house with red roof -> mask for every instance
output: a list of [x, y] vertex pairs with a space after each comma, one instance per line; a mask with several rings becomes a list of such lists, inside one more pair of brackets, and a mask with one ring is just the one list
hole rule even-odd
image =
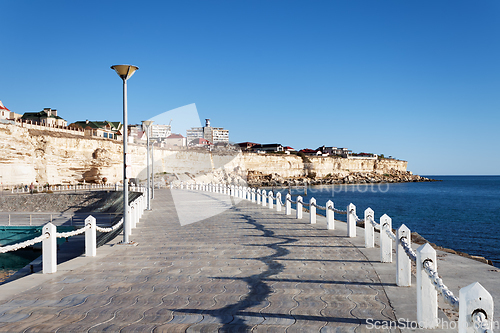
[[168, 147], [183, 147], [187, 146], [187, 138], [186, 138], [180, 134], [177, 134], [173, 133], [163, 140], [167, 148]]
[[19, 114], [17, 114], [11, 111], [3, 105], [3, 104], [0, 100], [0, 119], [12, 120], [16, 120], [20, 118], [22, 116]]

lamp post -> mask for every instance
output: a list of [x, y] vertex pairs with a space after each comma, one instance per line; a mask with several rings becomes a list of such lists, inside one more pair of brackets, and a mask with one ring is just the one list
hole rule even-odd
[[155, 181], [154, 164], [154, 145], [156, 142], [156, 140], [153, 140], [152, 147], [152, 199], [154, 199], [154, 193]]
[[149, 167], [150, 161], [149, 153], [150, 149], [150, 129], [153, 122], [153, 121], [148, 120], [146, 121], [142, 121], [143, 131], [145, 127], [145, 129], [147, 140], [147, 210], [151, 210], [151, 206], [150, 202], [151, 198], [150, 175], [150, 171]]
[[129, 235], [131, 227], [128, 210], [128, 184], [127, 165], [128, 161], [127, 158], [128, 146], [127, 101], [127, 81], [134, 73], [138, 68], [137, 66], [127, 65], [115, 65], [110, 67], [119, 75], [123, 82], [123, 128], [122, 132], [123, 138], [123, 225], [124, 233], [123, 244], [129, 244]]

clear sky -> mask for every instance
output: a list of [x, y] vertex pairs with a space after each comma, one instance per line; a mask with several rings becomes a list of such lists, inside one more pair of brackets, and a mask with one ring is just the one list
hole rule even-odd
[[408, 169], [421, 175], [446, 174], [500, 174], [500, 6], [499, 0], [428, 0], [412, 1], [390, 0], [295, 1], [291, 0], [185, 1], [50, 1], [1, 1], [0, 55], [1, 65], [0, 100], [13, 112], [41, 111], [45, 106], [58, 109], [59, 115], [71, 122], [88, 119], [120, 121], [122, 116], [121, 81], [109, 67], [115, 64], [135, 64], [141, 69], [128, 81], [129, 123], [136, 123], [172, 109], [195, 103], [201, 119], [210, 118], [213, 126], [229, 129], [231, 142], [279, 143], [299, 149], [326, 146], [346, 147], [356, 152], [373, 152], [409, 161]]

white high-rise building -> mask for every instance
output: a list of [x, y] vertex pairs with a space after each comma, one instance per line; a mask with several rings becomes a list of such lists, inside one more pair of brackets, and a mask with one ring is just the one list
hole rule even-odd
[[213, 144], [222, 143], [229, 143], [229, 130], [222, 128], [211, 127], [210, 123], [210, 119], [206, 119], [206, 123], [204, 127], [194, 127], [187, 131], [187, 139], [188, 143], [194, 140], [199, 138], [203, 138], [209, 141]]
[[171, 131], [171, 125], [153, 124], [151, 126], [151, 133], [150, 131], [151, 137], [149, 138], [163, 140], [170, 136], [172, 134]]

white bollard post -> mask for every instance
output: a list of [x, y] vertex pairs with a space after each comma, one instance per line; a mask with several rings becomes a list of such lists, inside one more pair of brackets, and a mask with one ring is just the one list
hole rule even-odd
[[356, 237], [356, 217], [355, 219], [356, 213], [356, 208], [354, 204], [350, 203], [347, 207], [347, 236], [353, 238], [351, 237]]
[[139, 223], [140, 215], [139, 202], [137, 198], [134, 202], [135, 218], [135, 226]]
[[89, 215], [85, 220], [85, 226], [90, 225], [90, 228], [85, 231], [85, 256], [88, 257], [95, 257], [96, 255], [96, 220], [93, 216]]
[[136, 213], [135, 204], [134, 202], [133, 202], [129, 204], [130, 214], [131, 229], [135, 229], [136, 227], [136, 216], [135, 211]]
[[255, 203], [256, 199], [256, 192], [255, 188], [252, 188], [251, 191], [251, 202], [254, 203]]
[[374, 221], [374, 212], [371, 208], [367, 208], [364, 213], [364, 228], [365, 244], [365, 248], [373, 248], [374, 246], [374, 229], [373, 225], [371, 221]]
[[335, 229], [334, 220], [334, 210], [333, 212], [334, 207], [334, 203], [330, 200], [329, 199], [326, 203], [326, 211], [327, 229], [329, 230], [333, 230]]
[[[132, 223], [128, 223], [128, 225], [123, 227], [125, 231], [123, 232], [127, 232], [127, 233], [129, 237], [132, 233]], [[130, 204], [127, 209], [128, 209], [128, 214], [126, 214], [130, 217], [131, 217], [131, 213]]]
[[397, 274], [396, 278], [398, 286], [411, 286], [411, 262], [403, 247], [401, 240], [402, 238], [405, 239], [410, 247], [411, 249], [411, 233], [408, 227], [404, 224], [397, 229], [396, 255], [397, 259], [396, 264]]
[[291, 215], [291, 194], [289, 193], [286, 194], [285, 210], [285, 214], [287, 215]]
[[309, 206], [310, 224], [316, 224], [316, 208], [315, 206], [316, 202], [315, 198], [311, 197], [309, 201], [310, 206]]
[[471, 284], [459, 290], [459, 324], [458, 322], [459, 333], [472, 333], [478, 331], [477, 328], [484, 332], [486, 328], [493, 332], [493, 317], [494, 303], [491, 295], [478, 281]]
[[298, 196], [297, 198], [296, 213], [296, 218], [298, 219], [302, 219], [303, 213], [303, 208], [302, 210], [303, 204], [302, 206], [303, 201], [302, 200], [302, 196]]
[[268, 191], [268, 205], [269, 209], [274, 209], [274, 193], [272, 191]]
[[381, 262], [388, 263], [392, 262], [392, 240], [388, 234], [387, 234], [386, 230], [392, 230], [392, 219], [388, 215], [384, 214], [380, 219], [380, 248]]
[[281, 198], [281, 194], [282, 193], [278, 192], [276, 194], [276, 210], [277, 212], [281, 212], [282, 208]]
[[267, 204], [267, 195], [265, 190], [262, 190], [261, 195], [262, 193], [262, 205], [264, 208]]
[[258, 189], [256, 191], [257, 198], [256, 201], [257, 205], [260, 205], [261, 203], [261, 191], [262, 190]]
[[55, 224], [49, 223], [44, 226], [42, 230], [42, 234], [49, 234], [49, 238], [42, 240], [42, 266], [43, 274], [48, 274], [57, 272], [57, 238], [56, 234], [57, 230]]
[[417, 322], [421, 328], [432, 329], [438, 327], [438, 306], [437, 291], [423, 266], [425, 261], [429, 261], [432, 263], [433, 269], [437, 271], [436, 251], [427, 243], [417, 248], [417, 269], [416, 273], [417, 277]]

